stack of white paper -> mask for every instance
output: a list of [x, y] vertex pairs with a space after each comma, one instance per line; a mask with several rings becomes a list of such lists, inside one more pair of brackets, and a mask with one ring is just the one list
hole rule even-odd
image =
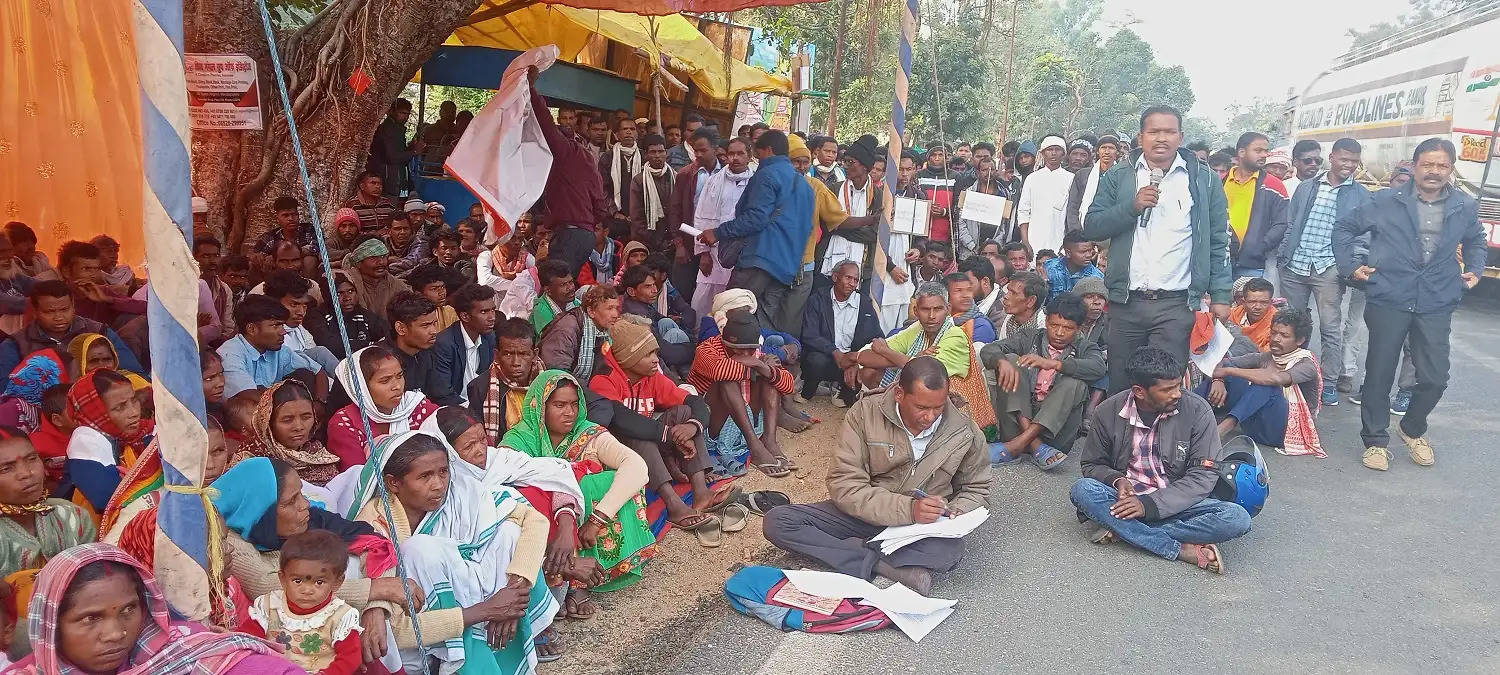
[[988, 518], [989, 514], [987, 508], [982, 507], [953, 518], [941, 518], [935, 523], [888, 527], [870, 540], [880, 542], [882, 555], [888, 555], [912, 543], [928, 537], [953, 538], [960, 538], [969, 534]]
[[822, 597], [861, 598], [860, 604], [874, 606], [885, 612], [896, 626], [917, 643], [953, 612], [956, 600], [925, 597], [898, 583], [883, 590], [867, 581], [842, 573], [807, 570], [785, 570], [784, 574], [792, 585], [802, 592]]

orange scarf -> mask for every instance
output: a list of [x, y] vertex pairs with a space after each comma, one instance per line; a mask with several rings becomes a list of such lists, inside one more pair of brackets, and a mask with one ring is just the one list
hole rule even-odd
[[1251, 324], [1247, 322], [1247, 310], [1242, 304], [1232, 308], [1230, 312], [1230, 319], [1237, 325], [1241, 327], [1245, 335], [1262, 351], [1269, 351], [1269, 340], [1272, 321], [1276, 313], [1276, 307], [1270, 307], [1260, 321]]

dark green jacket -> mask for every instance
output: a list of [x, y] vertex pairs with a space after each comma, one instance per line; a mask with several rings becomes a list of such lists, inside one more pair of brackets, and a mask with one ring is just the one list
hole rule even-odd
[[[1186, 162], [1193, 205], [1191, 213], [1192, 243], [1188, 304], [1193, 310], [1199, 309], [1203, 293], [1208, 293], [1214, 303], [1230, 303], [1233, 283], [1229, 260], [1229, 238], [1227, 200], [1221, 182], [1216, 174], [1190, 151], [1179, 149], [1178, 153]], [[1108, 265], [1104, 275], [1110, 302], [1121, 303], [1128, 301], [1133, 236], [1137, 230], [1139, 214], [1135, 209], [1137, 161], [1142, 151], [1137, 150], [1101, 176], [1095, 198], [1085, 218], [1083, 232], [1092, 241], [1110, 240]]]

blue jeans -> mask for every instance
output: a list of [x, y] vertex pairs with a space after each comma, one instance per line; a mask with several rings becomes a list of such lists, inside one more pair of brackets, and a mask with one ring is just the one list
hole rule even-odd
[[[1252, 384], [1243, 378], [1231, 376], [1225, 378], [1226, 398], [1224, 407], [1217, 410], [1224, 411], [1238, 422], [1241, 429], [1258, 444], [1282, 448], [1288, 420], [1288, 403], [1281, 388], [1276, 386]], [[1206, 399], [1212, 381], [1205, 379], [1194, 391]]]
[[1199, 544], [1216, 544], [1242, 536], [1251, 530], [1251, 518], [1246, 510], [1237, 504], [1208, 498], [1172, 516], [1149, 522], [1140, 519], [1122, 520], [1110, 515], [1110, 509], [1119, 495], [1114, 488], [1091, 478], [1080, 478], [1071, 489], [1071, 501], [1091, 520], [1111, 530], [1124, 541], [1169, 560], [1178, 560], [1182, 543]]

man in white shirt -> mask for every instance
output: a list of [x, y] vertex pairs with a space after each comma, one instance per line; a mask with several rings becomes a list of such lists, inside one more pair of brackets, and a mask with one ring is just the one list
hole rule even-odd
[[304, 325], [312, 299], [309, 294], [311, 281], [301, 276], [298, 272], [287, 270], [278, 270], [271, 274], [262, 286], [264, 294], [287, 308], [289, 316], [284, 325], [285, 336], [284, 345], [305, 356], [320, 365], [324, 373], [330, 376], [334, 375], [338, 360], [328, 348], [319, 345]]
[[1041, 143], [1039, 152], [1044, 165], [1026, 178], [1017, 209], [1017, 218], [1023, 239], [1036, 251], [1044, 249], [1060, 250], [1066, 227], [1066, 208], [1073, 179], [1072, 173], [1062, 166], [1062, 159], [1066, 151], [1063, 139], [1057, 136], [1047, 136]]
[[[1189, 338], [1194, 324], [1194, 310], [1200, 307], [1204, 293], [1210, 295], [1213, 314], [1226, 319], [1232, 284], [1228, 259], [1228, 208], [1223, 186], [1216, 174], [1189, 151], [1179, 149], [1182, 138], [1180, 112], [1169, 106], [1153, 106], [1142, 113], [1140, 149], [1104, 175], [1084, 222], [1083, 234], [1091, 240], [1110, 240], [1111, 259], [1105, 275], [1111, 319], [1107, 348], [1110, 355], [1128, 355], [1147, 345], [1168, 351], [1181, 367], [1186, 368]], [[1110, 394], [1123, 390], [1129, 382], [1124, 369], [1128, 358], [1110, 359]], [[1151, 178], [1158, 171], [1163, 176], [1158, 183]]]
[[835, 383], [839, 392], [831, 397], [835, 407], [846, 407], [853, 403], [858, 389], [853, 375], [859, 369], [855, 353], [881, 335], [878, 317], [868, 296], [857, 291], [860, 281], [860, 264], [847, 258], [833, 266], [832, 288], [814, 290], [805, 307], [801, 323], [803, 385], [801, 396], [804, 401], [813, 397], [822, 382]]
[[449, 303], [457, 313], [458, 320], [439, 334], [433, 348], [435, 369], [439, 378], [448, 384], [450, 391], [457, 392], [464, 405], [477, 415], [482, 415], [482, 408], [489, 383], [488, 375], [497, 350], [494, 329], [497, 318], [495, 291], [492, 287], [470, 283], [460, 288], [449, 297]]

